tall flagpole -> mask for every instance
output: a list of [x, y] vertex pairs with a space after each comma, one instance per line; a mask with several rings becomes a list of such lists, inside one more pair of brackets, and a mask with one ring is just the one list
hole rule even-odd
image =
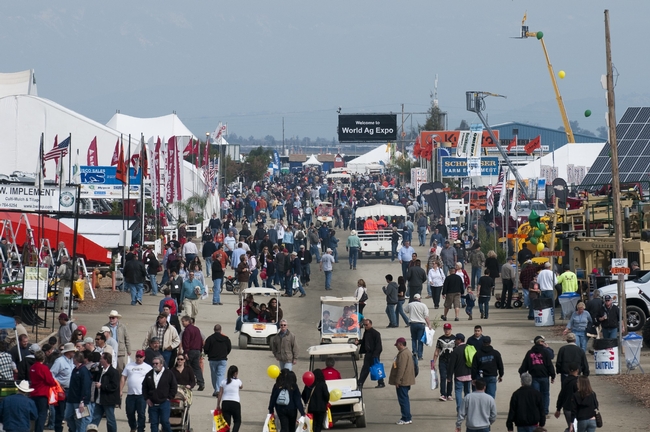
[[141, 224], [142, 228], [141, 241], [142, 245], [144, 245], [145, 237], [145, 216], [146, 200], [144, 184], [144, 157], [146, 150], [145, 145], [144, 136], [145, 135], [141, 134], [140, 160], [140, 172], [141, 176], [140, 185], [141, 207]]

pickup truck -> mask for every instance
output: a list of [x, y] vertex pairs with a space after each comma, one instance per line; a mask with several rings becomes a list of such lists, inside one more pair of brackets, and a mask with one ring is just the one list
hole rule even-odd
[[[634, 280], [625, 281], [626, 304], [627, 316], [627, 327], [629, 332], [635, 332], [643, 329], [647, 321], [650, 317], [650, 271], [639, 278]], [[612, 296], [613, 302], [618, 305], [617, 284], [612, 284], [599, 288], [600, 292], [602, 296], [608, 295]]]

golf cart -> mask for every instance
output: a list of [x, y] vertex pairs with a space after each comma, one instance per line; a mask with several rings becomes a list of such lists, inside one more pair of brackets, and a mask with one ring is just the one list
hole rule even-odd
[[335, 423], [340, 420], [349, 420], [359, 428], [366, 428], [365, 405], [363, 401], [362, 389], [358, 385], [358, 370], [355, 355], [357, 351], [357, 346], [352, 344], [329, 344], [310, 347], [307, 351], [310, 356], [310, 371], [326, 368], [326, 361], [321, 358], [334, 360], [333, 368], [340, 373], [341, 379], [330, 379], [326, 381], [329, 391], [336, 389], [342, 391], [342, 397], [336, 401], [330, 401], [331, 408], [332, 422]]
[[321, 333], [321, 344], [353, 344], [360, 339], [360, 329], [357, 302], [356, 297], [343, 297], [321, 296], [321, 320], [319, 325], [319, 329]]
[[[276, 323], [270, 323], [242, 321], [239, 337], [239, 349], [247, 349], [249, 345], [270, 347], [270, 338], [278, 333], [278, 328]], [[251, 287], [241, 291], [240, 298], [241, 306], [248, 295], [259, 296], [265, 296], [263, 303], [268, 303], [268, 300], [274, 297], [278, 300], [278, 305], [281, 292], [270, 288], [261, 288]], [[243, 306], [240, 310], [238, 319], [243, 320]]]
[[[361, 243], [361, 250], [358, 257], [361, 259], [364, 253], [374, 253], [378, 257], [382, 251], [384, 256], [388, 256], [392, 249], [391, 241], [392, 231], [389, 227], [372, 232], [360, 231], [357, 233]], [[394, 216], [400, 217], [406, 220], [407, 216], [406, 208], [403, 206], [397, 206], [381, 204], [377, 205], [357, 208], [355, 212], [355, 218], [365, 220], [369, 217], [378, 218], [383, 215], [385, 219], [388, 223]], [[399, 234], [401, 239], [401, 232]]]
[[318, 204], [315, 210], [317, 222], [321, 222], [316, 224], [318, 226], [324, 224], [330, 228], [334, 227], [333, 226], [334, 209], [331, 202], [322, 201]]

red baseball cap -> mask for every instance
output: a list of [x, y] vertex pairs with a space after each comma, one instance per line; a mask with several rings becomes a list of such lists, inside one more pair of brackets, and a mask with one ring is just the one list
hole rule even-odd
[[143, 350], [138, 350], [136, 353], [136, 357], [145, 357], [145, 351]]
[[452, 329], [452, 325], [449, 323], [445, 323], [443, 327], [443, 329]]

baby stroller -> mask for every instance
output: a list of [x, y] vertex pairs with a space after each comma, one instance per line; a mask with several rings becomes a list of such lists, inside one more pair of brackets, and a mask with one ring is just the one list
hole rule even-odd
[[190, 417], [189, 412], [192, 402], [192, 391], [182, 386], [178, 386], [177, 392], [174, 398], [170, 402], [170, 423], [172, 431], [187, 432], [192, 432], [192, 428], [190, 426]]

